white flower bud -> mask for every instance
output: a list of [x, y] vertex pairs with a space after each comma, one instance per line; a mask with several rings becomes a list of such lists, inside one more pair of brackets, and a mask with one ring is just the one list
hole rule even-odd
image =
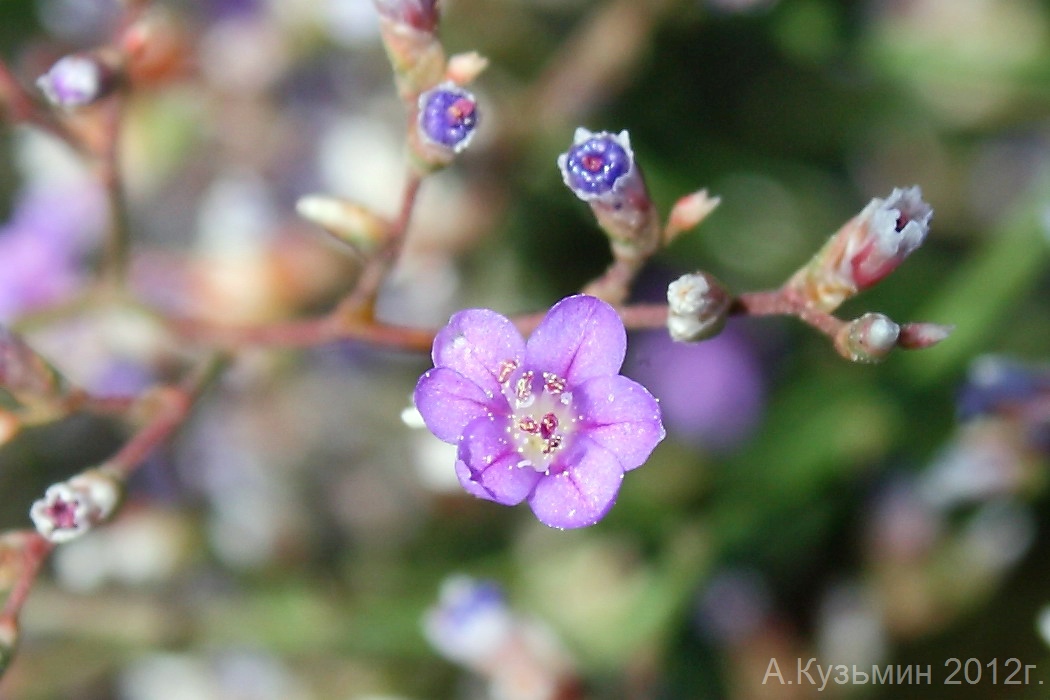
[[667, 326], [671, 339], [681, 342], [695, 342], [714, 336], [723, 328], [731, 301], [730, 296], [722, 284], [708, 273], [699, 272], [684, 275], [669, 285], [667, 295], [669, 312]]

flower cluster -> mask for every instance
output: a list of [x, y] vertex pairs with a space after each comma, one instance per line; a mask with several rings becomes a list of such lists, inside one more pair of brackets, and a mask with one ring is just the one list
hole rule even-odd
[[428, 428], [440, 439], [458, 446], [456, 471], [464, 488], [473, 495], [510, 506], [526, 499], [540, 521], [552, 527], [573, 528], [594, 524], [606, 514], [615, 501], [625, 472], [642, 465], [665, 434], [657, 401], [644, 387], [618, 374], [626, 352], [626, 331], [614, 308], [598, 299], [580, 294], [562, 300], [551, 309], [526, 343], [509, 319], [491, 310], [475, 309], [458, 312], [435, 338], [433, 349], [434, 368], [423, 375], [415, 389], [415, 402]]

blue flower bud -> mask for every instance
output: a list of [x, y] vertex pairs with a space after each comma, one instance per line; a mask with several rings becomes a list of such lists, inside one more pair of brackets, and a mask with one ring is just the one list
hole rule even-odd
[[457, 154], [468, 146], [475, 132], [478, 121], [477, 101], [472, 93], [450, 82], [446, 82], [421, 94], [419, 99], [418, 128], [425, 142]]
[[618, 135], [607, 132], [593, 133], [580, 127], [575, 133], [574, 142], [567, 152], [559, 156], [558, 162], [565, 184], [582, 200], [589, 201], [620, 190], [634, 170], [634, 159], [627, 131], [621, 131]]

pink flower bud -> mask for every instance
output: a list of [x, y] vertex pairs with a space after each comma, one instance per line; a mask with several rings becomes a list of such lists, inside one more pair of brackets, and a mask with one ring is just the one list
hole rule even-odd
[[857, 215], [836, 232], [811, 261], [791, 278], [787, 285], [813, 306], [829, 312], [859, 292], [876, 284], [898, 267], [903, 260], [922, 244], [928, 232], [932, 209], [922, 200], [919, 186], [906, 189], [895, 189], [886, 200], [875, 198]]
[[440, 15], [439, 0], [373, 0], [376, 9], [382, 19], [387, 22], [420, 32], [433, 33], [436, 29]]
[[710, 197], [706, 189], [702, 189], [682, 197], [675, 203], [669, 215], [663, 235], [663, 245], [669, 244], [681, 234], [694, 228], [710, 215], [720, 203], [720, 197]]
[[902, 326], [898, 346], [907, 349], [924, 349], [937, 344], [946, 339], [952, 332], [955, 326], [923, 322], [917, 323], [907, 323]]

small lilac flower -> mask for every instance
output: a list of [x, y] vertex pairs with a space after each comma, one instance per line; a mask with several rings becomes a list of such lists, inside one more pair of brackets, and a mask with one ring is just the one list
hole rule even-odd
[[574, 134], [573, 144], [567, 152], [559, 156], [557, 162], [565, 183], [581, 200], [590, 201], [620, 190], [635, 171], [634, 156], [631, 149], [629, 136], [626, 130], [616, 134], [605, 132], [594, 133], [579, 127]]
[[420, 378], [413, 398], [427, 426], [438, 438], [458, 446], [456, 470], [463, 488], [475, 496], [511, 506], [526, 499], [540, 521], [552, 527], [573, 528], [594, 524], [608, 512], [615, 500], [625, 472], [642, 465], [665, 434], [657, 401], [643, 386], [618, 374], [626, 352], [626, 331], [614, 308], [596, 298], [580, 294], [559, 301], [549, 312], [526, 342], [508, 318], [488, 309], [459, 311], [434, 339], [433, 356], [435, 367]]
[[426, 142], [452, 154], [459, 153], [468, 146], [474, 135], [478, 121], [477, 101], [472, 93], [450, 82], [446, 82], [421, 94], [418, 103], [418, 125], [420, 133]]
[[84, 54], [72, 54], [60, 59], [43, 75], [37, 81], [37, 85], [50, 103], [59, 107], [70, 108], [82, 107], [94, 103], [109, 93], [115, 84], [113, 71], [95, 56]]
[[106, 519], [112, 514], [120, 498], [120, 483], [102, 467], [90, 470], [76, 476], [67, 481], [50, 486], [43, 497], [32, 505], [30, 515], [39, 533], [52, 542], [63, 543], [78, 537]]

